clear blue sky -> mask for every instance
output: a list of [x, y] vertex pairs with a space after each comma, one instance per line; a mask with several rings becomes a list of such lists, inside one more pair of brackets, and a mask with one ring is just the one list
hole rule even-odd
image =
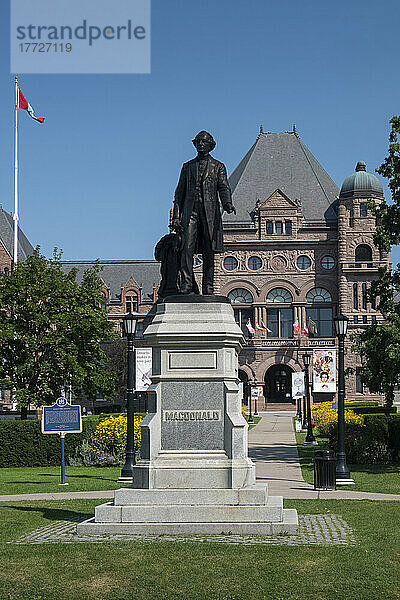
[[[38, 125], [20, 110], [20, 224], [33, 245], [40, 244], [43, 252], [49, 256], [54, 246], [64, 249], [64, 259], [152, 259], [155, 242], [167, 231], [168, 215], [181, 164], [193, 156], [192, 137], [202, 128], [212, 132], [218, 143], [213, 155], [227, 165], [230, 174], [256, 138], [261, 122], [265, 131], [288, 131], [295, 122], [300, 136], [339, 187], [360, 159], [372, 173], [387, 154], [390, 116], [399, 113], [400, 79], [398, 75], [400, 4], [397, 0], [337, 0], [329, 3], [318, 0], [283, 0], [276, 2], [261, 0], [152, 0], [152, 71], [150, 75], [21, 75], [21, 88], [39, 116], [46, 116], [46, 125]], [[5, 210], [13, 211], [13, 143], [13, 77], [9, 74], [8, 10], [3, 1], [0, 11], [0, 31], [2, 43], [0, 81], [2, 117], [0, 127], [0, 199]], [[400, 252], [392, 258], [400, 261]]]

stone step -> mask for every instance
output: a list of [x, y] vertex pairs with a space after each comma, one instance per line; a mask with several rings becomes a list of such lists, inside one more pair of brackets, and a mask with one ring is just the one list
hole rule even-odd
[[267, 484], [257, 483], [240, 489], [145, 489], [123, 488], [116, 490], [114, 504], [123, 506], [128, 505], [168, 505], [172, 504], [197, 505], [266, 505], [268, 494]]
[[91, 535], [95, 536], [110, 535], [199, 535], [222, 535], [226, 534], [249, 535], [272, 535], [287, 534], [294, 535], [298, 533], [298, 519], [296, 509], [284, 509], [282, 519], [277, 522], [262, 522], [258, 521], [250, 522], [190, 522], [182, 523], [178, 522], [166, 523], [144, 522], [115, 523], [115, 522], [101, 523], [97, 522], [92, 518], [77, 525], [77, 534], [82, 535]]
[[95, 510], [95, 516], [96, 522], [110, 522], [117, 523], [121, 522], [171, 523], [190, 523], [195, 521], [201, 523], [212, 521], [216, 523], [231, 522], [273, 522], [282, 520], [283, 506], [283, 500], [281, 496], [268, 497], [267, 503], [263, 505], [232, 505], [228, 504], [196, 505], [179, 504], [161, 505], [116, 505], [112, 502], [98, 506]]

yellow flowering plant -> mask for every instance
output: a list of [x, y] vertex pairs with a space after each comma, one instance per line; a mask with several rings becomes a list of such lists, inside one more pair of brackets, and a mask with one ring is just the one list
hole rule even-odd
[[[120, 414], [119, 416], [111, 415], [101, 420], [92, 436], [90, 443], [90, 447], [96, 458], [96, 463], [104, 465], [120, 465], [124, 463], [125, 455], [127, 431], [127, 414]], [[137, 454], [140, 452], [140, 445], [141, 437], [140, 424], [143, 419], [143, 415], [135, 415], [134, 420], [134, 428], [135, 450]]]
[[[331, 402], [325, 402], [321, 403], [317, 403], [312, 405], [311, 409], [312, 417], [321, 436], [327, 436], [329, 428], [332, 424], [337, 423], [337, 410], [333, 409]], [[345, 424], [354, 424], [364, 426], [364, 417], [355, 413], [355, 412], [349, 409], [345, 409]]]

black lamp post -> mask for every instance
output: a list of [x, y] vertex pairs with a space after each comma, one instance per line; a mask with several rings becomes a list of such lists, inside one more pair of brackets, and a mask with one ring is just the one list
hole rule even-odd
[[347, 331], [348, 323], [348, 317], [341, 314], [334, 318], [335, 332], [338, 339], [339, 350], [338, 357], [338, 433], [336, 459], [336, 485], [347, 485], [355, 483], [350, 477], [350, 472], [347, 466], [345, 451], [345, 426], [344, 411], [345, 389], [344, 354], [344, 342]]
[[254, 416], [258, 416], [257, 404], [258, 392], [258, 383], [256, 377], [254, 379], [254, 389], [257, 389], [257, 398], [255, 394], [254, 399], [255, 397], [254, 403], [254, 407], [253, 414]]
[[253, 417], [252, 414], [252, 402], [253, 388], [253, 384], [250, 384], [249, 404], [249, 408], [248, 423], [254, 423]]
[[135, 463], [134, 425], [134, 338], [138, 315], [130, 313], [124, 316], [123, 325], [124, 333], [128, 341], [127, 368], [127, 430], [126, 453], [126, 458], [125, 463], [121, 471], [121, 475], [120, 480], [133, 480], [133, 467]]
[[304, 395], [303, 398], [303, 402], [302, 421], [302, 428], [303, 430], [307, 429], [307, 419], [306, 400], [306, 395]]
[[303, 360], [305, 369], [305, 388], [307, 408], [307, 435], [304, 443], [316, 445], [317, 443], [313, 433], [310, 398], [309, 379], [309, 368], [311, 360], [311, 354], [306, 352], [303, 356]]

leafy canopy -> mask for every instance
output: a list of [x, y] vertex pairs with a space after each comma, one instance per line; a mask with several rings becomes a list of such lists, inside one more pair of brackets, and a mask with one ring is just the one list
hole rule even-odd
[[[385, 316], [385, 322], [372, 324], [359, 335], [352, 348], [361, 354], [363, 362], [361, 373], [362, 378], [372, 392], [384, 392], [387, 404], [391, 404], [394, 397], [394, 388], [400, 381], [400, 304], [395, 301], [395, 294], [400, 291], [400, 264], [391, 273], [385, 268], [379, 269], [379, 278], [372, 283], [369, 293], [369, 299], [379, 299], [377, 306]], [[377, 217], [377, 227], [374, 236], [374, 242], [380, 249], [389, 252], [392, 246], [400, 243], [400, 116], [394, 116], [390, 121], [392, 126], [389, 138], [389, 145], [388, 154], [381, 166], [377, 169], [378, 173], [387, 178], [393, 202], [389, 205], [385, 200], [378, 205], [372, 201], [371, 205]]]
[[87, 394], [91, 398], [101, 391], [106, 398], [113, 398], [115, 375], [105, 369], [107, 359], [99, 341], [113, 339], [115, 335], [112, 324], [108, 322], [101, 280], [98, 275], [101, 269], [98, 264], [85, 272], [80, 283], [76, 281], [77, 270], [73, 269], [67, 273], [62, 270], [60, 262], [61, 254], [55, 248], [52, 260], [41, 255], [37, 246], [32, 256], [14, 266], [11, 275], [0, 274], [0, 355], [2, 359], [0, 366], [0, 388], [12, 390], [14, 398], [22, 408], [31, 403], [37, 406], [54, 401], [66, 385], [72, 385], [74, 392]]

